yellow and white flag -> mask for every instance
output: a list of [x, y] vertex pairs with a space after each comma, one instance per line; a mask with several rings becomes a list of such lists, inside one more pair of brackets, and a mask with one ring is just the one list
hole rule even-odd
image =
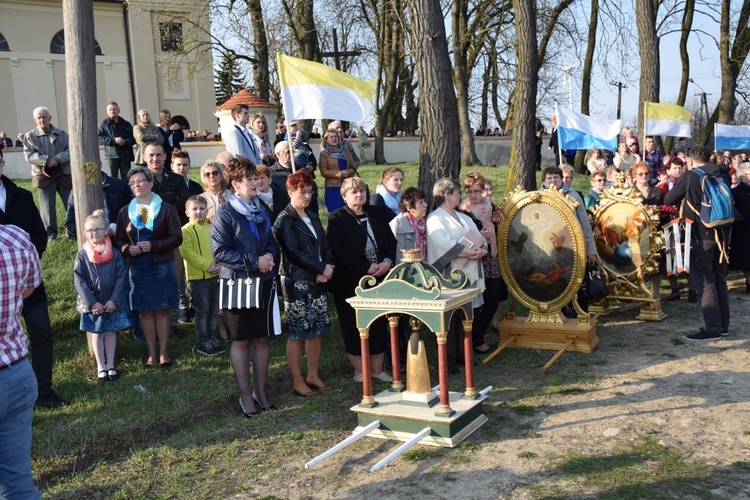
[[318, 63], [280, 54], [277, 54], [279, 75], [284, 112], [287, 119], [337, 119], [361, 123], [372, 115], [376, 79], [362, 80], [328, 66]]
[[645, 135], [659, 135], [664, 136], [687, 137], [691, 136], [691, 130], [690, 121], [692, 113], [683, 107], [675, 104], [668, 104], [644, 102], [644, 131]]

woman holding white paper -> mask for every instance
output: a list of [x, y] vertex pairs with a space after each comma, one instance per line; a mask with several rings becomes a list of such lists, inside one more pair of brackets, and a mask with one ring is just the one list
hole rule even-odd
[[[482, 293], [486, 289], [480, 260], [487, 254], [486, 244], [482, 245], [483, 239], [476, 225], [469, 216], [456, 210], [461, 202], [461, 187], [456, 181], [449, 179], [439, 179], [433, 187], [433, 197], [437, 208], [427, 217], [427, 261], [433, 265], [443, 274], [448, 276], [454, 268], [464, 269], [468, 276], [470, 288], [477, 288], [481, 291], [474, 300], [473, 308], [477, 309], [483, 305]], [[457, 363], [464, 359], [458, 317], [454, 315], [448, 337], [448, 371], [452, 374], [458, 373]]]

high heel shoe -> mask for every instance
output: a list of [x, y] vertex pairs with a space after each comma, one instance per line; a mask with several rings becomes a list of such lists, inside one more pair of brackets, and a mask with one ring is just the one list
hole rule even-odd
[[239, 402], [241, 409], [243, 413], [246, 418], [252, 418], [256, 417], [260, 414], [257, 410], [254, 412], [247, 412], [244, 406], [242, 399], [240, 396], [239, 401]]
[[252, 398], [257, 406], [261, 408], [262, 410], [270, 412], [274, 412], [277, 411], [277, 407], [271, 403], [269, 403], [269, 406], [265, 407], [261, 404], [260, 400], [257, 397], [254, 391], [252, 393]]

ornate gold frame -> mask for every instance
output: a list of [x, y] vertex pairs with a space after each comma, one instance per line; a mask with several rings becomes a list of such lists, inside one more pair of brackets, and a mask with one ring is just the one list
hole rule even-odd
[[[575, 214], [575, 209], [579, 204], [573, 197], [567, 196], [554, 188], [544, 191], [525, 191], [519, 186], [509, 197], [504, 200], [502, 209], [505, 216], [497, 232], [499, 253], [498, 260], [503, 277], [514, 298], [510, 313], [513, 317], [517, 300], [530, 310], [527, 322], [532, 323], [563, 324], [563, 319], [559, 311], [572, 300], [580, 317], [588, 316], [578, 307], [576, 296], [582, 282], [586, 268], [586, 253], [585, 238]], [[528, 295], [520, 286], [509, 265], [507, 247], [511, 226], [516, 216], [526, 207], [533, 204], [542, 204], [550, 206], [560, 217], [565, 225], [573, 236], [574, 265], [571, 279], [562, 294], [550, 301], [540, 301]]]
[[641, 264], [632, 271], [620, 273], [604, 262], [597, 245], [597, 258], [600, 264], [599, 268], [609, 287], [609, 297], [592, 305], [589, 311], [605, 314], [610, 311], [609, 299], [644, 302], [638, 319], [656, 321], [660, 321], [668, 317], [661, 309], [660, 299], [654, 299], [650, 285], [645, 281], [645, 275], [658, 273], [658, 260], [664, 247], [664, 234], [659, 228], [659, 208], [652, 205], [644, 205], [644, 199], [640, 192], [625, 181], [623, 175], [619, 173], [617, 182], [602, 192], [599, 203], [594, 211], [589, 213], [595, 237], [603, 216], [619, 205], [632, 206], [643, 215], [639, 220], [644, 224], [641, 234], [648, 228], [649, 244], [648, 252], [643, 256]]

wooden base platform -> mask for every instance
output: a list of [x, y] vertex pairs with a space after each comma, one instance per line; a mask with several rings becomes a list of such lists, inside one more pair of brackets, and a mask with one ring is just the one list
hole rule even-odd
[[528, 348], [558, 351], [573, 338], [574, 340], [566, 350], [578, 352], [591, 353], [596, 347], [600, 340], [597, 335], [596, 330], [597, 319], [591, 319], [590, 323], [580, 323], [575, 319], [564, 318], [564, 324], [532, 324], [526, 323], [526, 317], [517, 317], [513, 320], [504, 319], [499, 322], [497, 326], [500, 333], [500, 345], [514, 338], [507, 347], [512, 348]]
[[438, 405], [427, 408], [402, 403], [401, 393], [384, 391], [374, 396], [379, 405], [372, 408], [355, 405], [350, 410], [358, 414], [358, 426], [355, 433], [374, 421], [380, 421], [380, 428], [368, 433], [369, 437], [402, 441], [408, 441], [426, 427], [430, 427], [432, 431], [430, 435], [421, 440], [420, 444], [453, 448], [489, 420], [482, 412], [482, 404], [486, 397], [481, 397], [474, 400], [464, 399], [462, 393], [450, 391], [450, 405], [454, 412], [451, 416], [436, 416]]

